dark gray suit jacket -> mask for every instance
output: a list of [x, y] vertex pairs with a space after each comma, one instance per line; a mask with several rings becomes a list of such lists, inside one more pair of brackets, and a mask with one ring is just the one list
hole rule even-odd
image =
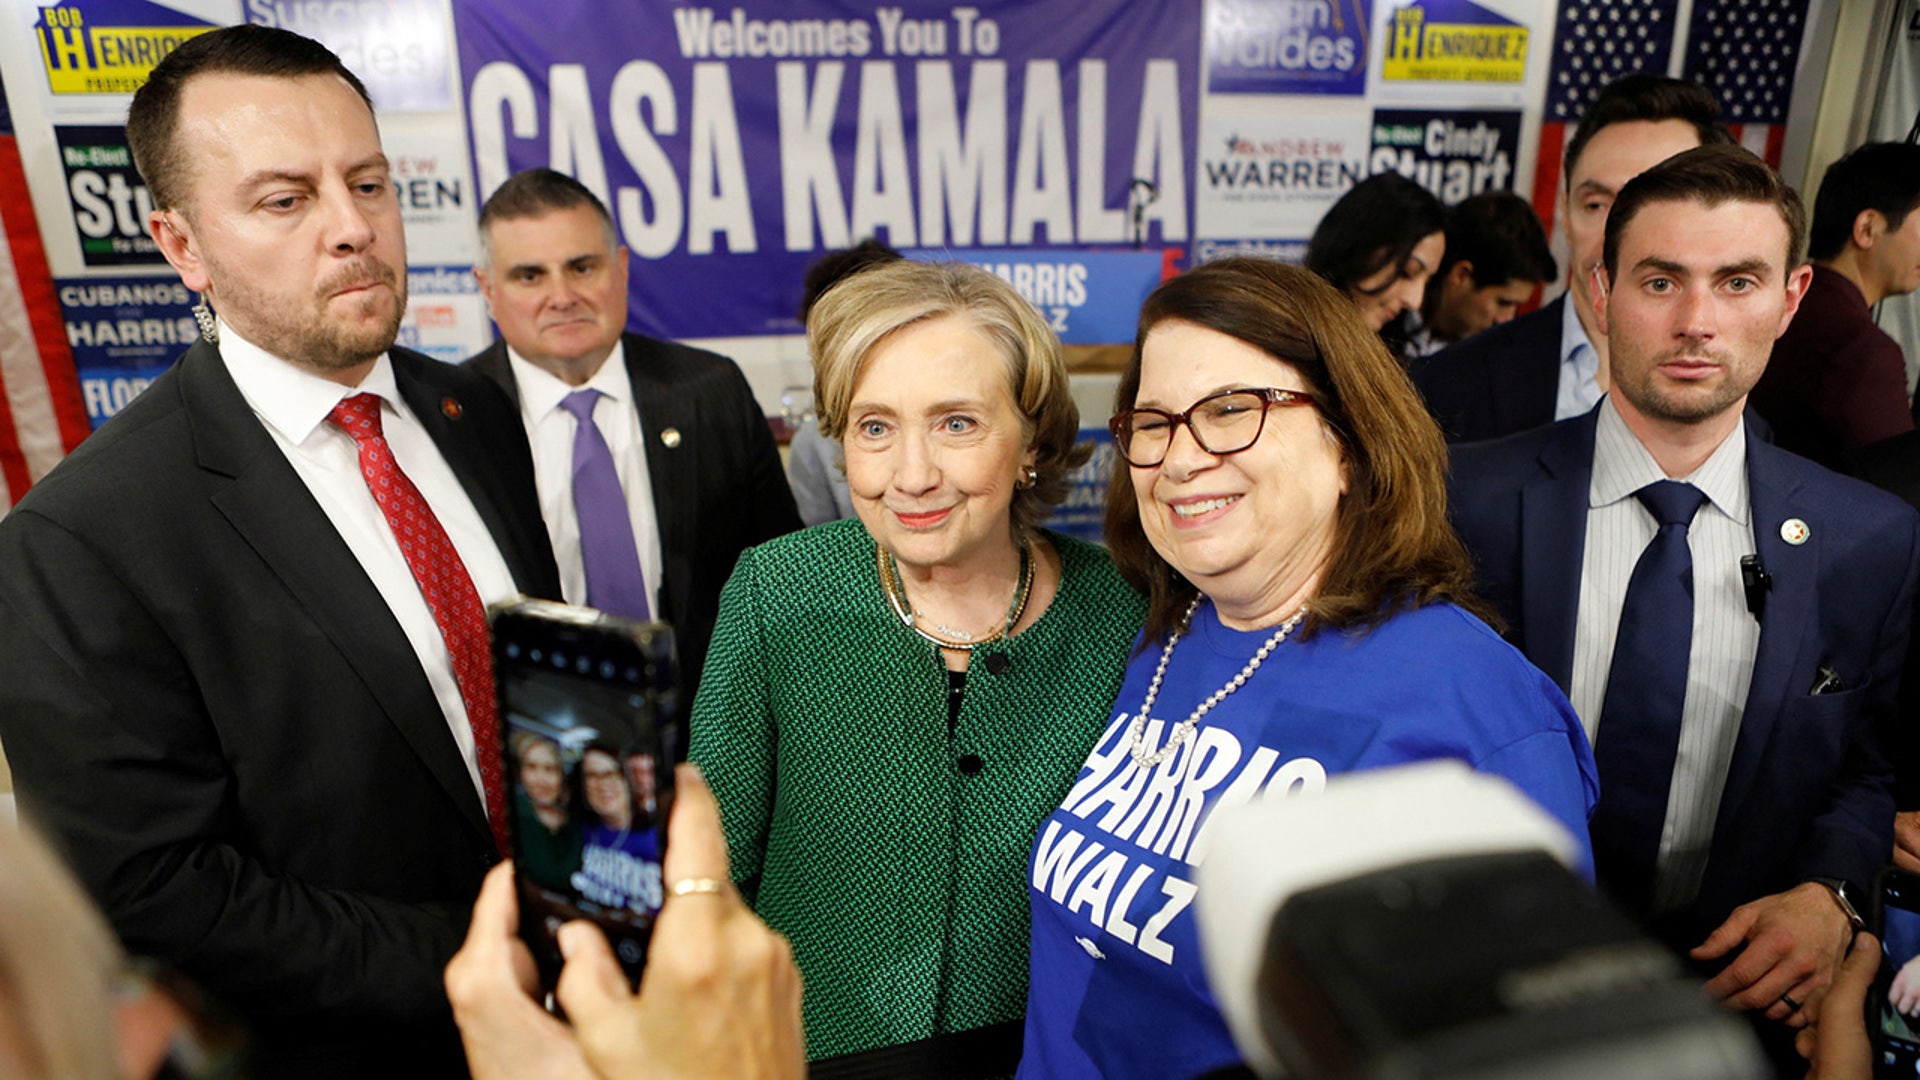
[[1557, 399], [1563, 310], [1567, 300], [1564, 295], [1530, 313], [1460, 341], [1410, 366], [1412, 377], [1449, 442], [1470, 442], [1497, 438], [1553, 423]]
[[[803, 527], [771, 431], [746, 379], [733, 361], [716, 353], [628, 332], [622, 337], [627, 367], [646, 441], [646, 455], [663, 553], [664, 579], [660, 584], [660, 617], [673, 626], [683, 674], [682, 716], [689, 709], [717, 617], [719, 594], [744, 549]], [[464, 365], [490, 378], [518, 405], [519, 393], [503, 342], [497, 341]]]
[[[241, 1012], [255, 1032], [259, 1077], [464, 1074], [439, 973], [462, 939], [469, 906], [495, 856], [481, 803], [412, 647], [370, 579], [233, 383], [215, 347], [201, 342], [26, 495], [0, 525], [0, 735], [11, 763], [23, 814], [50, 832], [131, 951], [177, 966]], [[398, 387], [467, 491], [522, 591], [555, 597], [559, 589], [518, 418], [493, 386], [467, 372], [397, 348], [390, 352]]]

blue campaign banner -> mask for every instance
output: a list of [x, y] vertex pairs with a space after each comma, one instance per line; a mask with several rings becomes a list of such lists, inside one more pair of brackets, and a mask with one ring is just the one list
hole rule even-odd
[[920, 249], [907, 252], [908, 257], [933, 261], [952, 260], [982, 267], [1002, 278], [1040, 311], [1064, 344], [1129, 344], [1134, 342], [1139, 306], [1164, 277], [1164, 258], [1156, 251], [1097, 252], [1074, 249], [1000, 249], [936, 250]]
[[196, 295], [177, 279], [146, 277], [92, 277], [55, 280], [55, 284], [90, 423], [95, 429], [109, 419], [159, 375], [196, 339], [199, 331], [190, 311]]
[[877, 7], [838, 0], [717, 5], [650, 3], [624, 6], [615, 19], [595, 5], [527, 5], [514, 0], [453, 0], [476, 183], [483, 197], [517, 170], [545, 165], [573, 175], [607, 201], [634, 262], [629, 320], [636, 328], [673, 339], [795, 333], [802, 278], [811, 260], [870, 236], [904, 249], [1073, 249], [1123, 245], [1133, 239], [1128, 196], [1137, 178], [1158, 189], [1141, 216], [1147, 245], [1183, 249], [1189, 240], [1202, 0], [1111, 6], [1056, 0], [986, 0], [962, 6], [919, 2]]
[[1371, 0], [1213, 0], [1208, 10], [1206, 32], [1207, 89], [1212, 93], [1363, 95], [1365, 89], [1371, 14]]
[[1104, 427], [1082, 427], [1077, 444], [1092, 446], [1092, 455], [1088, 461], [1070, 473], [1068, 490], [1064, 499], [1044, 525], [1056, 531], [1094, 542], [1102, 542], [1106, 497], [1116, 457], [1111, 435]]

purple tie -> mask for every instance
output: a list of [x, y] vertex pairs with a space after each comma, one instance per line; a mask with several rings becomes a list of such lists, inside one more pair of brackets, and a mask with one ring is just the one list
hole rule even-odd
[[569, 394], [561, 405], [577, 419], [572, 459], [573, 495], [579, 527], [589, 605], [606, 612], [643, 621], [652, 616], [628, 509], [610, 449], [592, 417], [601, 393], [590, 388]]

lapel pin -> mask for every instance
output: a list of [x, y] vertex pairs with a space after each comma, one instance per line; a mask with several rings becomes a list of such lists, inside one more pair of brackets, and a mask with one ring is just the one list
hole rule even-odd
[[1786, 543], [1796, 546], [1804, 544], [1811, 537], [1811, 529], [1804, 520], [1797, 518], [1791, 518], [1782, 523], [1780, 530], [1780, 536]]
[[458, 420], [463, 412], [463, 406], [454, 398], [450, 396], [441, 398], [440, 407], [443, 414], [449, 419]]
[[669, 449], [677, 448], [681, 444], [682, 437], [677, 428], [664, 428], [660, 435], [663, 445]]

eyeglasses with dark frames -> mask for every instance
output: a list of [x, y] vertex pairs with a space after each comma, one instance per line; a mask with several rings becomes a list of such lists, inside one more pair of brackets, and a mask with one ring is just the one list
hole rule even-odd
[[1120, 456], [1135, 468], [1153, 468], [1163, 463], [1177, 428], [1184, 423], [1201, 449], [1217, 457], [1245, 451], [1260, 439], [1269, 407], [1305, 405], [1320, 408], [1319, 400], [1310, 393], [1276, 388], [1253, 388], [1227, 391], [1205, 397], [1180, 414], [1149, 408], [1125, 409], [1111, 418], [1108, 425]]

